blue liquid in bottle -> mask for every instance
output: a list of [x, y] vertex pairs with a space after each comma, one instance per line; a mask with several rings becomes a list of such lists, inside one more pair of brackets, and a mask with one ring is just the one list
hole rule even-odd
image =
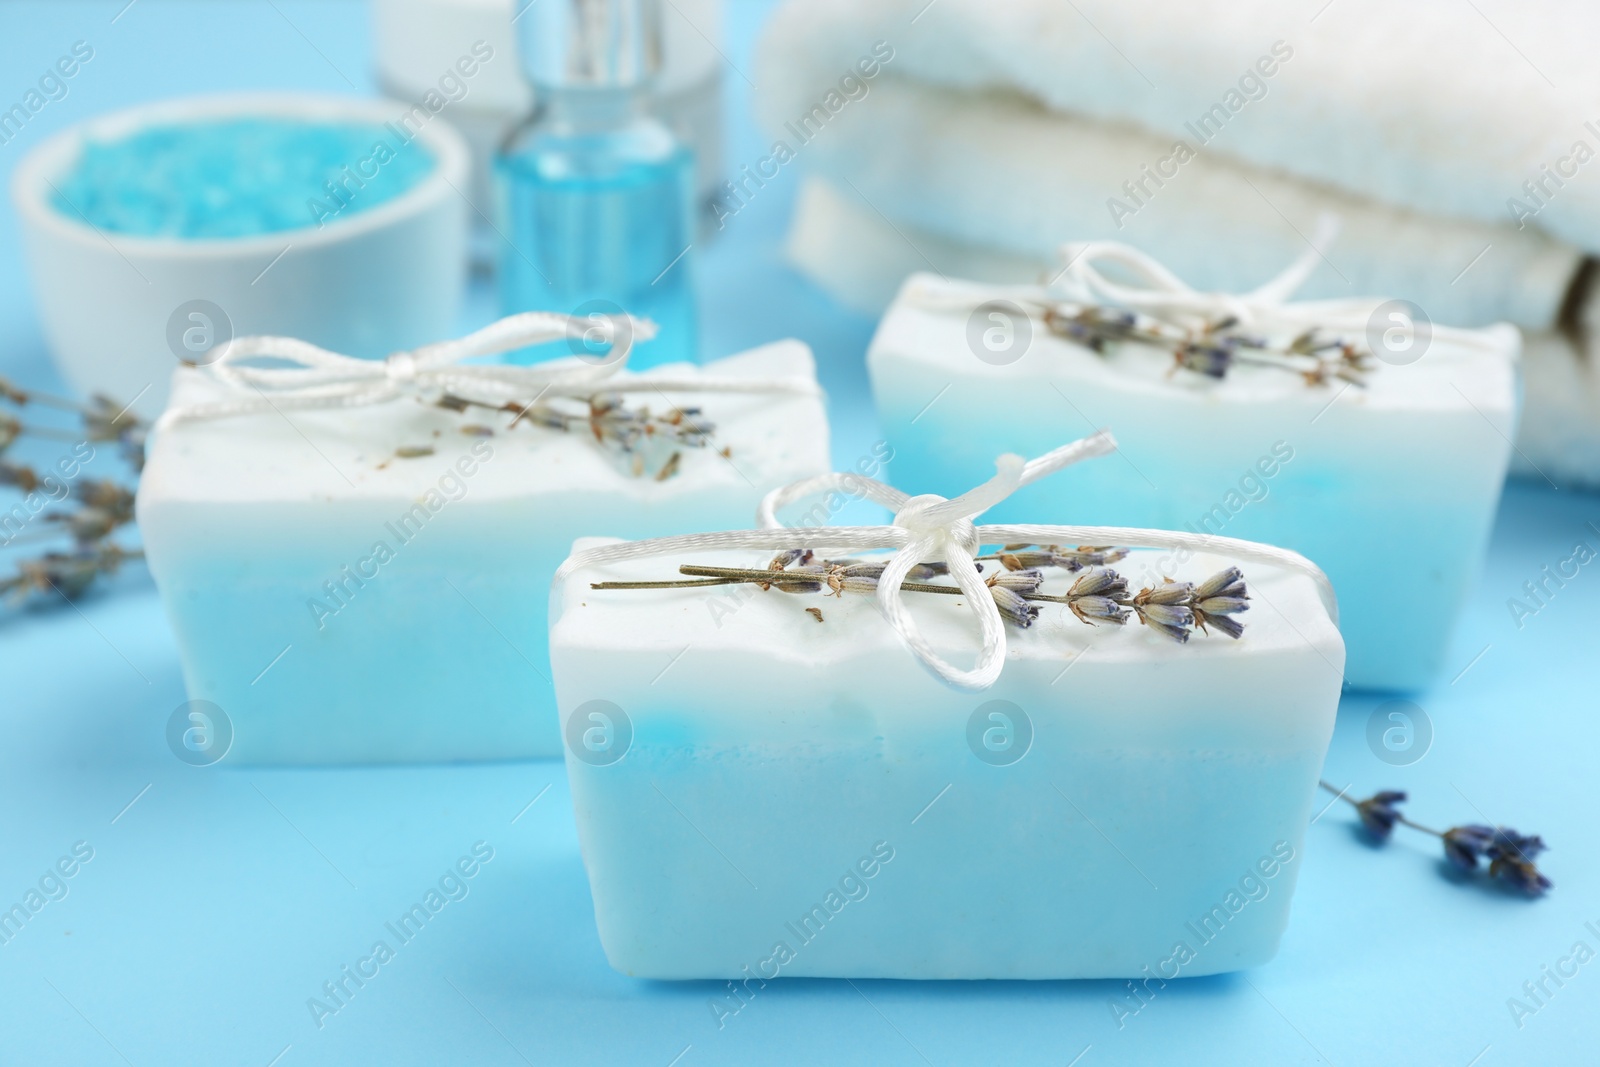
[[[531, 119], [508, 138], [496, 161], [497, 194], [505, 238], [500, 244], [499, 271], [502, 313], [547, 309], [581, 316], [624, 313], [651, 320], [659, 327], [655, 339], [639, 343], [628, 364], [635, 368], [698, 358], [692, 268], [694, 162], [692, 153], [660, 122], [645, 113], [640, 92], [624, 88], [539, 88], [540, 105]], [[524, 351], [512, 357], [516, 363], [577, 353], [604, 354], [577, 339]]]

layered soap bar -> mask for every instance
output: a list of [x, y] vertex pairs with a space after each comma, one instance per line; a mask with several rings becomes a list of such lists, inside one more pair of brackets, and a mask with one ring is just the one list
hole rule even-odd
[[[659, 392], [649, 391], [556, 406], [579, 414], [565, 431], [538, 406], [516, 422], [504, 411], [447, 408], [408, 397], [368, 406], [281, 411], [176, 423], [155, 435], [138, 496], [138, 516], [150, 565], [176, 633], [190, 698], [215, 703], [232, 722], [234, 761], [274, 763], [494, 759], [558, 755], [560, 748], [547, 656], [546, 602], [551, 577], [575, 537], [602, 534], [635, 538], [699, 530], [707, 523], [747, 526], [765, 490], [828, 469], [828, 432], [820, 394]], [[810, 351], [798, 341], [783, 341], [696, 368], [674, 365], [622, 378], [706, 376], [815, 381]], [[185, 368], [174, 377], [173, 404], [187, 407], [227, 398], [215, 380]], [[662, 421], [695, 407], [712, 429], [700, 448], [676, 441]], [[657, 433], [624, 455], [611, 447], [624, 417], [652, 413]]]
[[1101, 426], [1117, 433], [1121, 458], [1083, 466], [1020, 492], [994, 511], [991, 520], [1139, 526], [1238, 537], [1294, 549], [1318, 563], [1337, 589], [1352, 686], [1415, 689], [1437, 677], [1443, 668], [1454, 619], [1479, 572], [1509, 459], [1519, 403], [1519, 334], [1509, 325], [1471, 332], [1468, 345], [1438, 329], [1414, 363], [1368, 359], [1361, 385], [1333, 374], [1314, 385], [1296, 371], [1239, 362], [1221, 378], [1176, 366], [1172, 350], [1123, 340], [1096, 351], [1011, 306], [950, 310], [970, 287], [918, 274], [909, 279], [878, 329], [867, 357], [880, 423], [896, 454], [888, 472], [897, 489], [952, 495], [986, 476], [998, 452], [1032, 454]]
[[[1238, 640], [1214, 628], [1181, 644], [1139, 623], [1090, 625], [1050, 602], [1027, 629], [1010, 628], [1001, 679], [987, 692], [958, 691], [933, 678], [903, 647], [871, 595], [800, 594], [748, 585], [685, 589], [594, 589], [591, 583], [678, 578], [676, 565], [766, 566], [758, 552], [703, 552], [579, 567], [552, 595], [551, 654], [578, 827], [602, 942], [611, 966], [629, 975], [668, 979], [733, 979], [752, 991], [778, 975], [944, 979], [1172, 977], [1227, 972], [1271, 959], [1287, 920], [1319, 772], [1334, 723], [1344, 657], [1340, 636], [1309, 576], [1257, 563], [1242, 564], [1252, 596]], [[962, 596], [906, 595], [924, 635], [945, 658], [970, 663], [976, 627]], [[1118, 572], [1201, 580], [1236, 561], [1200, 554], [1177, 565], [1171, 554], [1144, 550], [1116, 564]], [[1084, 576], [1055, 572], [1042, 588], [1059, 595]]]

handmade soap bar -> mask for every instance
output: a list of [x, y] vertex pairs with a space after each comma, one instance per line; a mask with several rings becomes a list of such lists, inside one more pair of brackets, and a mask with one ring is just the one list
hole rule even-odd
[[[181, 421], [156, 432], [140, 488], [138, 512], [150, 564], [178, 638], [189, 696], [217, 704], [233, 722], [233, 760], [248, 762], [349, 762], [510, 758], [557, 755], [559, 735], [549, 678], [545, 604], [552, 574], [576, 536], [603, 533], [636, 537], [698, 529], [705, 521], [746, 525], [765, 489], [827, 468], [828, 436], [821, 398], [813, 388], [787, 392], [632, 392], [588, 403], [535, 404], [513, 425], [508, 411], [422, 402], [411, 395], [374, 404], [265, 412]], [[797, 341], [784, 341], [699, 367], [669, 366], [609, 381], [698, 378], [815, 381], [809, 350]], [[173, 406], [203, 405], [236, 395], [201, 371], [184, 369], [174, 377]], [[670, 413], [697, 408], [675, 428], [703, 420], [713, 425], [702, 448], [671, 436]], [[648, 409], [656, 419], [625, 454], [611, 447], [634, 415]], [[555, 409], [578, 412], [565, 431]]]
[[[552, 597], [551, 655], [576, 814], [603, 947], [616, 970], [640, 977], [734, 979], [752, 992], [777, 975], [949, 979], [1195, 976], [1259, 964], [1274, 955], [1302, 860], [1302, 843], [1339, 696], [1344, 645], [1313, 580], [1302, 570], [1243, 562], [1250, 599], [1238, 640], [1215, 624], [1180, 643], [1140, 623], [1089, 625], [1064, 604], [1044, 601], [1029, 627], [1009, 626], [999, 681], [983, 692], [955, 689], [923, 670], [856, 579], [842, 579], [842, 596], [742, 585], [668, 589], [593, 588], [591, 583], [679, 578], [679, 564], [764, 568], [770, 552], [689, 548], [643, 559], [583, 563], [582, 551], [610, 543], [582, 541]], [[970, 662], [976, 627], [964, 596], [905, 593], [923, 638], [945, 659]], [[1124, 575], [1165, 571], [1178, 580], [1203, 579], [1239, 561], [1231, 556], [1137, 551], [1115, 565]], [[1101, 570], [1047, 569], [1043, 591], [1061, 595]], [[1079, 602], [1089, 619], [1107, 605]]]
[[[1351, 685], [1381, 688], [1419, 688], [1441, 673], [1454, 620], [1481, 565], [1511, 447], [1518, 406], [1519, 334], [1509, 325], [1480, 331], [1421, 330], [1407, 337], [1410, 354], [1357, 356], [1361, 371], [1337, 349], [1279, 360], [1251, 348], [1198, 345], [1177, 368], [1173, 345], [1114, 339], [1124, 322], [1113, 308], [1092, 324], [1049, 310], [1050, 293], [995, 292], [919, 274], [909, 279], [879, 327], [867, 357], [881, 426], [896, 451], [889, 476], [906, 491], [950, 493], [984, 476], [998, 451], [1034, 452], [1097, 425], [1115, 429], [1123, 459], [1087, 466], [1020, 493], [997, 510], [996, 517], [1154, 527], [1247, 538], [1295, 549], [1322, 566], [1338, 591]], [[1292, 340], [1300, 324], [1317, 320], [1320, 304], [1269, 308], [1279, 339]], [[1359, 325], [1341, 336], [1365, 348], [1368, 333]], [[1380, 310], [1380, 332], [1407, 325]], [[1349, 308], [1331, 307], [1325, 322], [1349, 321]], [[1224, 301], [1205, 318], [1216, 323], [1228, 313]], [[1208, 297], [1181, 293], [1201, 309]]]

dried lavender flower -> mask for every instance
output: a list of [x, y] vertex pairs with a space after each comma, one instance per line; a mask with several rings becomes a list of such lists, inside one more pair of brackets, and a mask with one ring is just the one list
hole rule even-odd
[[824, 586], [824, 581], [820, 578], [816, 581], [808, 581], [798, 582], [788, 581], [772, 583], [762, 586], [763, 589], [769, 589], [775, 586], [783, 592], [799, 594], [820, 592]]
[[72, 485], [71, 496], [87, 507], [100, 509], [111, 515], [118, 524], [130, 522], [135, 518], [136, 491], [109, 479], [97, 479], [81, 478]]
[[1233, 346], [1224, 341], [1218, 342], [1190, 342], [1180, 345], [1175, 352], [1176, 363], [1179, 367], [1219, 380], [1225, 377], [1233, 363], [1234, 353]]
[[1539, 835], [1525, 836], [1504, 827], [1495, 829], [1491, 843], [1484, 854], [1490, 860], [1489, 873], [1491, 877], [1502, 879], [1531, 896], [1540, 896], [1554, 884], [1538, 870], [1533, 861], [1546, 847]]
[[990, 585], [990, 591], [1004, 621], [1020, 628], [1029, 628], [1039, 614], [1040, 608], [1015, 590], [999, 585]]
[[137, 471], [142, 471], [145, 457], [146, 428], [142, 421], [130, 413], [129, 406], [121, 406], [104, 394], [95, 394], [80, 412], [87, 440], [97, 442], [115, 442], [126, 461]]
[[[879, 578], [888, 565], [886, 560], [869, 562], [855, 559], [843, 559], [822, 562], [826, 568], [837, 568], [851, 576]], [[948, 566], [944, 563], [932, 563], [924, 562], [912, 566], [908, 571], [906, 578], [913, 581], [922, 581], [929, 578], [948, 574]], [[811, 558], [811, 552], [807, 551], [807, 559]], [[977, 568], [981, 572], [982, 568], [981, 563]]]
[[1030, 546], [1026, 545], [1008, 545], [997, 555], [979, 559], [998, 559], [1007, 569], [1016, 570], [1055, 566], [1073, 573], [1088, 566], [1102, 566], [1119, 561], [1128, 554], [1128, 549], [1110, 546], [1079, 546], [1070, 549], [1057, 545]]
[[1495, 837], [1493, 828], [1477, 824], [1470, 824], [1451, 828], [1442, 834], [1442, 843], [1447, 860], [1463, 871], [1473, 871]]
[[[1047, 551], [1026, 551], [1028, 552], [1002, 553], [997, 558], [1006, 569], [1016, 571], [1057, 565], [1055, 555]], [[1072, 566], [1067, 569], [1077, 570], [1077, 566]]]
[[[808, 549], [792, 549], [779, 553], [768, 564], [767, 571], [783, 571], [791, 565], [799, 565], [800, 569], [821, 575], [827, 568], [810, 566], [814, 554]], [[770, 589], [774, 583], [783, 591], [794, 593], [810, 593], [820, 591], [823, 585], [820, 579], [815, 582], [804, 582], [762, 583], [760, 587], [764, 590]]]
[[1066, 595], [1069, 608], [1080, 621], [1092, 625], [1096, 619], [1120, 625], [1125, 624], [1131, 612], [1126, 608], [1128, 589], [1126, 580], [1112, 569], [1098, 569], [1084, 574], [1077, 579]]
[[1079, 546], [1067, 554], [1084, 566], [1103, 566], [1123, 560], [1129, 553], [1129, 548], [1110, 546]]
[[38, 488], [41, 482], [37, 474], [32, 468], [22, 465], [0, 463], [0, 485], [7, 485], [15, 487], [24, 494], [32, 493]]
[[1044, 580], [1043, 572], [1036, 569], [1026, 570], [1004, 570], [996, 573], [987, 579], [986, 584], [992, 588], [1004, 588], [1021, 593], [1032, 593], [1038, 591]]
[[1195, 589], [1193, 583], [1177, 582], [1167, 579], [1159, 586], [1143, 589], [1132, 598], [1131, 606], [1143, 624], [1180, 643], [1187, 643], [1195, 618], [1189, 605]]
[[142, 552], [125, 550], [113, 544], [101, 544], [77, 549], [72, 552], [50, 552], [37, 559], [24, 561], [18, 564], [16, 574], [10, 579], [0, 580], [0, 595], [9, 595], [15, 603], [34, 595], [57, 591], [70, 600], [78, 598], [98, 577], [114, 574], [126, 560], [142, 557]]
[[1191, 605], [1196, 625], [1207, 633], [1212, 625], [1235, 640], [1242, 636], [1243, 625], [1229, 616], [1248, 610], [1249, 604], [1244, 577], [1237, 567], [1231, 567], [1214, 575], [1196, 587]]
[[[772, 567], [765, 571], [753, 572], [763, 579], [754, 583], [766, 588], [776, 587], [785, 592], [796, 593], [818, 592], [826, 587], [828, 595], [841, 596], [846, 592], [857, 593], [876, 593], [881, 565], [865, 564], [853, 560], [833, 561], [824, 560], [806, 563], [792, 568]], [[806, 575], [808, 580], [798, 581], [789, 580], [774, 581], [771, 576], [780, 572], [789, 575]], [[775, 558], [774, 563], [787, 557], [787, 553]], [[810, 558], [810, 553], [806, 552], [804, 558]]]
[[122, 523], [120, 519], [111, 512], [99, 507], [87, 506], [73, 512], [51, 512], [45, 516], [45, 521], [65, 525], [75, 541], [82, 545], [87, 545], [104, 538]]
[[1076, 580], [1067, 595], [1071, 597], [1092, 596], [1102, 596], [1120, 601], [1126, 599], [1128, 591], [1127, 580], [1114, 570], [1105, 568], [1085, 573]]
[[1383, 790], [1364, 800], [1355, 803], [1361, 823], [1368, 833], [1379, 842], [1387, 842], [1396, 824], [1402, 817], [1396, 806], [1408, 799], [1405, 791]]
[[833, 596], [840, 597], [846, 592], [875, 595], [879, 584], [878, 578], [874, 576], [859, 576], [840, 573], [830, 573], [825, 580]]
[[1050, 330], [1102, 354], [1110, 343], [1129, 340], [1145, 340], [1154, 333], [1154, 325], [1145, 325], [1148, 321], [1132, 312], [1104, 306], [1088, 306], [1078, 307], [1065, 304], [1046, 308], [1045, 323]]
[[779, 553], [768, 563], [768, 570], [782, 570], [791, 565], [809, 563], [813, 557], [812, 551], [808, 549], [790, 549]]

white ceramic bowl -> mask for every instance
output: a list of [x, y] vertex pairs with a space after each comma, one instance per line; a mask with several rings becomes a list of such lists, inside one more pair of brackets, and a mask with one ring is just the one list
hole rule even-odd
[[[65, 377], [81, 392], [102, 391], [150, 418], [164, 408], [170, 376], [180, 356], [201, 362], [207, 328], [241, 334], [268, 333], [298, 337], [349, 355], [375, 357], [453, 335], [465, 283], [468, 205], [461, 194], [471, 179], [467, 144], [442, 116], [431, 117], [416, 134], [435, 159], [433, 171], [405, 193], [369, 209], [348, 211], [322, 225], [247, 237], [215, 239], [152, 238], [109, 234], [54, 206], [53, 189], [78, 159], [85, 140], [118, 138], [145, 127], [219, 118], [263, 116], [380, 124], [397, 121], [409, 108], [399, 102], [285, 94], [243, 94], [186, 98], [120, 111], [72, 126], [35, 147], [16, 168], [12, 185], [43, 330]], [[189, 317], [196, 300], [220, 307], [228, 322], [218, 323]]]

